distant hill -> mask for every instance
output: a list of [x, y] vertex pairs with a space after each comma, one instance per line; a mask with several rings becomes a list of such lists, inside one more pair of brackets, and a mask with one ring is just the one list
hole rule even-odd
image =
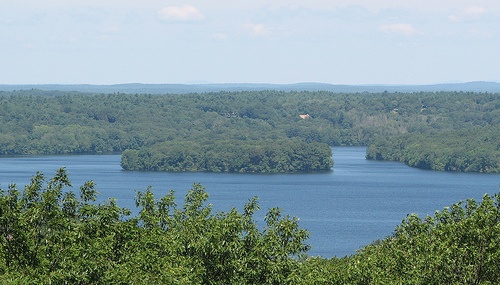
[[477, 81], [473, 82], [426, 85], [340, 85], [320, 83], [273, 84], [258, 83], [204, 84], [142, 84], [138, 83], [107, 85], [100, 85], [78, 84], [73, 85], [59, 84], [25, 85], [10, 85], [0, 84], [0, 91], [27, 90], [33, 89], [46, 90], [71, 91], [98, 93], [128, 93], [151, 94], [174, 94], [197, 93], [215, 92], [224, 91], [247, 91], [270, 90], [293, 91], [328, 91], [338, 93], [377, 92], [427, 92], [450, 91], [479, 92], [488, 92], [493, 93], [500, 92], [500, 83], [494, 82], [488, 82]]

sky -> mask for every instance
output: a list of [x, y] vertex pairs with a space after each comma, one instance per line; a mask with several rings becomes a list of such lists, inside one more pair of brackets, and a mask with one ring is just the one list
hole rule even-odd
[[336, 84], [427, 84], [478, 81], [500, 82], [500, 0], [494, 0], [398, 0], [303, 0], [244, 1], [238, 0], [194, 1], [125, 0], [0, 0], [0, 84], [99, 84], [146, 83], [283, 83], [316, 82]]

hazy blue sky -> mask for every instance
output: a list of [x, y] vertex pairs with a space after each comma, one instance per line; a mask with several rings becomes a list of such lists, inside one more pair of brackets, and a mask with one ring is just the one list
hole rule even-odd
[[277, 83], [320, 82], [338, 84], [420, 84], [474, 81], [500, 81], [500, 1], [427, 0], [383, 1], [331, 0], [325, 1], [263, 0], [171, 1], [147, 0], [0, 0], [0, 84], [86, 83], [90, 84], [141, 83], [187, 83], [197, 81], [217, 83]]

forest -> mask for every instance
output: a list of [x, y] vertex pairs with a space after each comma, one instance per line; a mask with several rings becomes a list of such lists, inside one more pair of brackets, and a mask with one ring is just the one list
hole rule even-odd
[[422, 133], [416, 133], [406, 134], [396, 137], [379, 137], [373, 140], [367, 151], [367, 159], [399, 161], [413, 167], [443, 171], [482, 172], [500, 172], [498, 161], [500, 153], [500, 141], [498, 140], [500, 133], [488, 129], [472, 127], [464, 130]]
[[500, 172], [500, 144], [496, 138], [500, 137], [500, 96], [496, 93], [455, 92], [371, 93], [336, 93], [324, 91], [252, 91], [175, 94], [104, 94], [61, 91], [32, 90], [0, 92], [0, 155], [37, 154], [78, 154], [123, 153], [122, 165], [124, 169], [137, 170], [254, 172], [280, 172], [321, 171], [332, 167], [331, 152], [327, 150], [327, 146], [368, 146], [367, 158], [399, 161], [414, 167], [448, 171]]
[[269, 209], [262, 225], [253, 218], [259, 208], [258, 197], [250, 198], [241, 212], [234, 208], [226, 212], [213, 212], [208, 193], [202, 185], [195, 183], [185, 196], [184, 205], [176, 205], [173, 191], [163, 197], [155, 197], [150, 188], [136, 193], [137, 216], [130, 217], [131, 209], [119, 208], [112, 197], [107, 202], [97, 203], [97, 190], [91, 180], [81, 185], [78, 194], [71, 190], [71, 182], [65, 169], [61, 168], [48, 180], [43, 173], [37, 173], [23, 190], [12, 184], [6, 189], [0, 189], [0, 278], [3, 284], [496, 284], [500, 278], [500, 195], [485, 195], [480, 203], [472, 199], [456, 203], [422, 219], [416, 215], [408, 215], [390, 236], [372, 243], [350, 256], [329, 259], [307, 255], [309, 233], [299, 225], [299, 219], [285, 214], [278, 208]]

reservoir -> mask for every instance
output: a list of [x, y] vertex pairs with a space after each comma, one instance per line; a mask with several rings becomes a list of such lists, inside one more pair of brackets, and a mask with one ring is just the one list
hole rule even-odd
[[134, 198], [137, 190], [143, 191], [150, 185], [157, 199], [175, 189], [178, 204], [182, 205], [184, 196], [194, 183], [201, 183], [210, 195], [208, 203], [212, 204], [214, 211], [226, 211], [234, 207], [239, 209], [254, 196], [258, 196], [260, 209], [254, 217], [260, 225], [264, 225], [263, 218], [269, 208], [280, 207], [283, 213], [300, 218], [300, 227], [309, 230], [311, 235], [308, 242], [312, 247], [308, 255], [327, 257], [350, 255], [367, 244], [390, 235], [408, 214], [416, 213], [423, 217], [461, 200], [472, 198], [479, 200], [486, 193], [493, 195], [499, 191], [500, 174], [492, 174], [436, 172], [412, 168], [400, 163], [365, 160], [365, 147], [333, 147], [335, 165], [332, 172], [297, 174], [260, 174], [135, 172], [123, 171], [120, 166], [120, 155], [84, 155], [4, 157], [0, 159], [0, 187], [5, 190], [14, 182], [21, 190], [37, 171], [42, 171], [48, 180], [59, 167], [66, 167], [73, 187], [69, 189], [77, 193], [84, 181], [93, 180], [96, 184], [99, 201], [104, 202], [109, 198], [116, 198], [118, 205], [130, 209], [136, 214]]

